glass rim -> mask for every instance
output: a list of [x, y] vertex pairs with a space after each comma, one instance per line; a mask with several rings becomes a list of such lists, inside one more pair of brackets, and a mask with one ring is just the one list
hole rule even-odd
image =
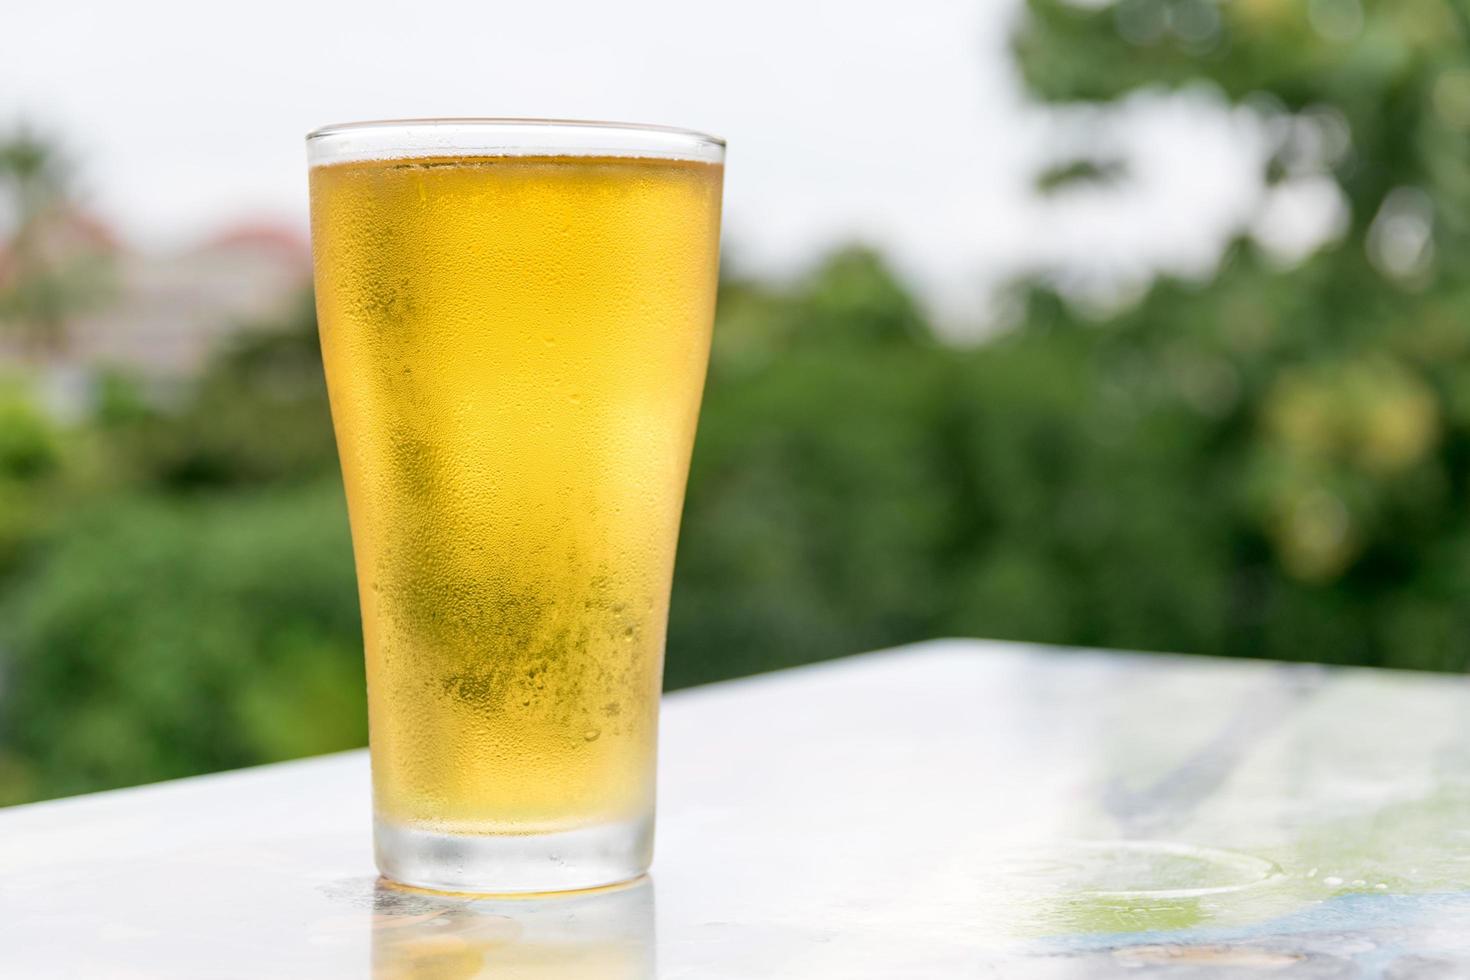
[[436, 156], [570, 155], [583, 156], [656, 157], [715, 163], [722, 163], [726, 144], [722, 138], [690, 129], [653, 124], [565, 119], [498, 117], [431, 117], [371, 120], [332, 124], [312, 130], [305, 138], [311, 166], [344, 162]]

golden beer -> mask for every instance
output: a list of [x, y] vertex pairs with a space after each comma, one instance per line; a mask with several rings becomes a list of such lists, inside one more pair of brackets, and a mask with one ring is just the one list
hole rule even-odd
[[651, 820], [658, 704], [675, 543], [709, 347], [717, 274], [722, 167], [702, 160], [606, 155], [408, 156], [317, 165], [310, 171], [312, 230], [321, 342], [351, 521], [364, 631], [375, 799], [381, 863], [385, 828], [453, 840], [548, 839], [597, 827], [632, 827]]

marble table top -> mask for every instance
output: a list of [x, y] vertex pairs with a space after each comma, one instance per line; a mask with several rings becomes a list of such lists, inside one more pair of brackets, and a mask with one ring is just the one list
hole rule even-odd
[[557, 897], [480, 899], [403, 890], [377, 880], [371, 861], [367, 755], [356, 752], [0, 811], [0, 976], [11, 978], [629, 978], [1245, 977], [1432, 978], [1470, 976], [1470, 681], [1458, 677], [1060, 649], [971, 641], [939, 641], [673, 694], [664, 700], [657, 855], [652, 875], [629, 886]]

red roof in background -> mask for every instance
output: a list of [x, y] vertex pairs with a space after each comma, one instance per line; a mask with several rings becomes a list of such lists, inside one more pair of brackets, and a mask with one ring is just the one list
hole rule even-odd
[[288, 224], [264, 221], [246, 221], [228, 226], [207, 239], [201, 247], [206, 250], [229, 250], [242, 249], [275, 252], [295, 262], [308, 265], [310, 261], [310, 250], [308, 238], [296, 228]]
[[[122, 249], [119, 237], [106, 222], [95, 214], [76, 208], [51, 211], [40, 218], [39, 243], [44, 254], [71, 256], [86, 254], [115, 253]], [[0, 240], [0, 281], [4, 281], [13, 271], [14, 260], [7, 243]]]
[[74, 240], [98, 251], [114, 252], [121, 249], [121, 242], [115, 231], [102, 219], [93, 213], [78, 209], [70, 209], [63, 215], [63, 220]]
[[[310, 271], [310, 246], [306, 235], [289, 223], [254, 220], [227, 225], [196, 247], [199, 252], [251, 252], [272, 255], [289, 265]], [[96, 215], [80, 209], [69, 209], [44, 217], [41, 231], [42, 248], [50, 255], [114, 254], [126, 250], [120, 238], [110, 225]], [[0, 283], [13, 272], [13, 259], [5, 242], [0, 241]]]

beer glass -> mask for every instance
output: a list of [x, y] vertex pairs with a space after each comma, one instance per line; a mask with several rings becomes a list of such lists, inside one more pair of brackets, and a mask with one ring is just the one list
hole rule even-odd
[[585, 888], [636, 877], [651, 861], [658, 704], [676, 537], [707, 362], [716, 289], [724, 146], [716, 137], [661, 127], [542, 120], [448, 119], [326, 126], [307, 137], [316, 300], [330, 404], [348, 503], [364, 633], [378, 868], [390, 879], [431, 889], [501, 893]]

